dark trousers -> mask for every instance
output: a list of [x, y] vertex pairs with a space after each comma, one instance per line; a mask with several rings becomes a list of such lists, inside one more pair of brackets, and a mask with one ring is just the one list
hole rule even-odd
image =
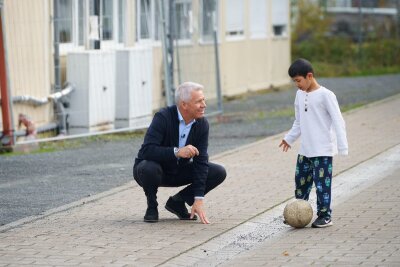
[[295, 196], [298, 199], [308, 200], [311, 189], [314, 181], [316, 187], [317, 203], [317, 215], [326, 218], [331, 218], [331, 210], [330, 206], [331, 202], [331, 192], [332, 170], [332, 157], [312, 157], [308, 158], [302, 155], [298, 155], [296, 167], [295, 180], [296, 185]]
[[[178, 193], [186, 203], [191, 206], [194, 201], [193, 184], [193, 176], [194, 170], [192, 164], [188, 164], [179, 168], [178, 172], [173, 175], [165, 173], [158, 162], [144, 160], [134, 166], [133, 173], [134, 178], [136, 181], [143, 189], [147, 198], [148, 207], [157, 207], [156, 195], [159, 187], [177, 187], [185, 185], [189, 185]], [[223, 166], [208, 162], [209, 168], [206, 183], [205, 194], [216, 187], [223, 182], [226, 177], [226, 171]]]

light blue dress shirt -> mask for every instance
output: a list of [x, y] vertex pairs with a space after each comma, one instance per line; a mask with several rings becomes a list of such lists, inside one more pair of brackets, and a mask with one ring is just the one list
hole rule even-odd
[[184, 147], [186, 143], [188, 136], [192, 126], [195, 121], [195, 119], [194, 119], [190, 122], [187, 125], [185, 122], [178, 108], [177, 109], [178, 113], [179, 125], [179, 148]]

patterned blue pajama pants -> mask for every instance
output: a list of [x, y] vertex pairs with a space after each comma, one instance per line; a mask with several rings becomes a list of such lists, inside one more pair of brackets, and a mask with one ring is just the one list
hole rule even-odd
[[296, 199], [301, 199], [308, 200], [311, 189], [314, 181], [316, 187], [317, 203], [317, 216], [326, 218], [326, 219], [331, 217], [331, 211], [330, 207], [331, 201], [331, 192], [332, 170], [332, 157], [314, 157], [308, 158], [298, 154], [297, 160], [295, 178], [296, 187], [295, 194]]

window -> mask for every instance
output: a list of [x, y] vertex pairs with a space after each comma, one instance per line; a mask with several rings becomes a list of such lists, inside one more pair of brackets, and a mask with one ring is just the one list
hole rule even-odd
[[73, 1], [71, 0], [58, 0], [58, 14], [59, 18], [54, 22], [58, 24], [59, 36], [58, 36], [60, 44], [61, 43], [71, 43], [73, 39], [72, 35], [73, 33]]
[[100, 24], [101, 40], [101, 49], [114, 49], [118, 47], [122, 47], [124, 43], [125, 39], [125, 20], [126, 16], [125, 14], [126, 10], [125, 5], [126, 0], [100, 0], [100, 18], [101, 26]]
[[139, 34], [140, 32], [140, 39], [149, 39], [151, 35], [151, 13], [150, 0], [140, 0], [140, 15], [139, 17], [140, 21], [139, 25], [140, 29]]
[[[99, 6], [95, 6], [96, 0], [54, 0], [55, 6], [58, 12], [58, 18], [53, 22], [57, 24], [59, 32], [58, 36], [60, 44], [60, 51], [62, 55], [69, 51], [82, 49], [87, 45], [89, 45], [89, 41], [94, 39], [98, 40], [99, 34], [102, 42], [101, 48], [114, 48], [125, 42], [125, 21], [126, 17], [125, 12], [126, 8], [125, 4], [126, 0], [99, 0]], [[99, 8], [100, 12], [100, 22], [94, 16], [95, 12], [95, 8]]]
[[175, 6], [175, 12], [176, 12], [175, 16], [176, 20], [173, 26], [173, 31], [175, 38], [179, 39], [180, 40], [189, 40], [191, 39], [192, 31], [192, 7], [191, 0], [177, 0]]
[[85, 45], [85, 41], [86, 23], [86, 10], [85, 1], [78, 1], [78, 44], [79, 46], [83, 46]]
[[102, 40], [113, 40], [114, 35], [114, 31], [113, 18], [114, 20], [113, 11], [113, 0], [102, 0], [101, 3], [101, 7], [102, 17], [101, 15], [102, 21]]
[[118, 26], [119, 24], [118, 31], [118, 42], [120, 43], [124, 43], [125, 39], [125, 13], [124, 11], [126, 6], [125, 5], [125, 1], [123, 0], [119, 0], [118, 7]]
[[265, 38], [267, 35], [267, 13], [266, 0], [251, 0], [250, 3], [250, 33], [252, 38]]
[[217, 0], [202, 0], [201, 5], [200, 23], [201, 39], [202, 41], [209, 42], [214, 40], [214, 29], [216, 29], [217, 23], [218, 21], [217, 16], [218, 12], [217, 7]]
[[57, 8], [57, 12], [58, 16], [54, 19], [54, 24], [57, 24], [58, 28], [58, 40], [60, 44], [60, 50], [62, 54], [69, 50], [73, 47], [82, 47], [85, 45], [86, 23], [86, 1], [70, 0], [55, 0], [54, 8]]
[[226, 35], [229, 36], [243, 36], [244, 34], [244, 5], [243, 0], [230, 0], [226, 7]]
[[289, 16], [289, 4], [288, 0], [273, 0], [272, 3], [272, 29], [275, 37], [276, 36], [287, 36], [287, 28]]
[[149, 40], [160, 40], [160, 35], [159, 22], [160, 16], [158, 4], [158, 1], [144, 0], [137, 0], [137, 39], [138, 41]]
[[159, 5], [157, 3], [154, 8], [154, 39], [157, 40], [161, 40], [161, 39], [160, 18], [161, 17]]

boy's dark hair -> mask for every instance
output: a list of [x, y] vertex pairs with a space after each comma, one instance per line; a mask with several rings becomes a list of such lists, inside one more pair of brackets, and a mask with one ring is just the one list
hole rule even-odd
[[302, 76], [306, 79], [307, 73], [313, 73], [314, 75], [314, 71], [312, 66], [310, 62], [305, 59], [301, 58], [299, 58], [294, 61], [289, 68], [288, 73], [291, 78], [293, 78], [296, 76]]

